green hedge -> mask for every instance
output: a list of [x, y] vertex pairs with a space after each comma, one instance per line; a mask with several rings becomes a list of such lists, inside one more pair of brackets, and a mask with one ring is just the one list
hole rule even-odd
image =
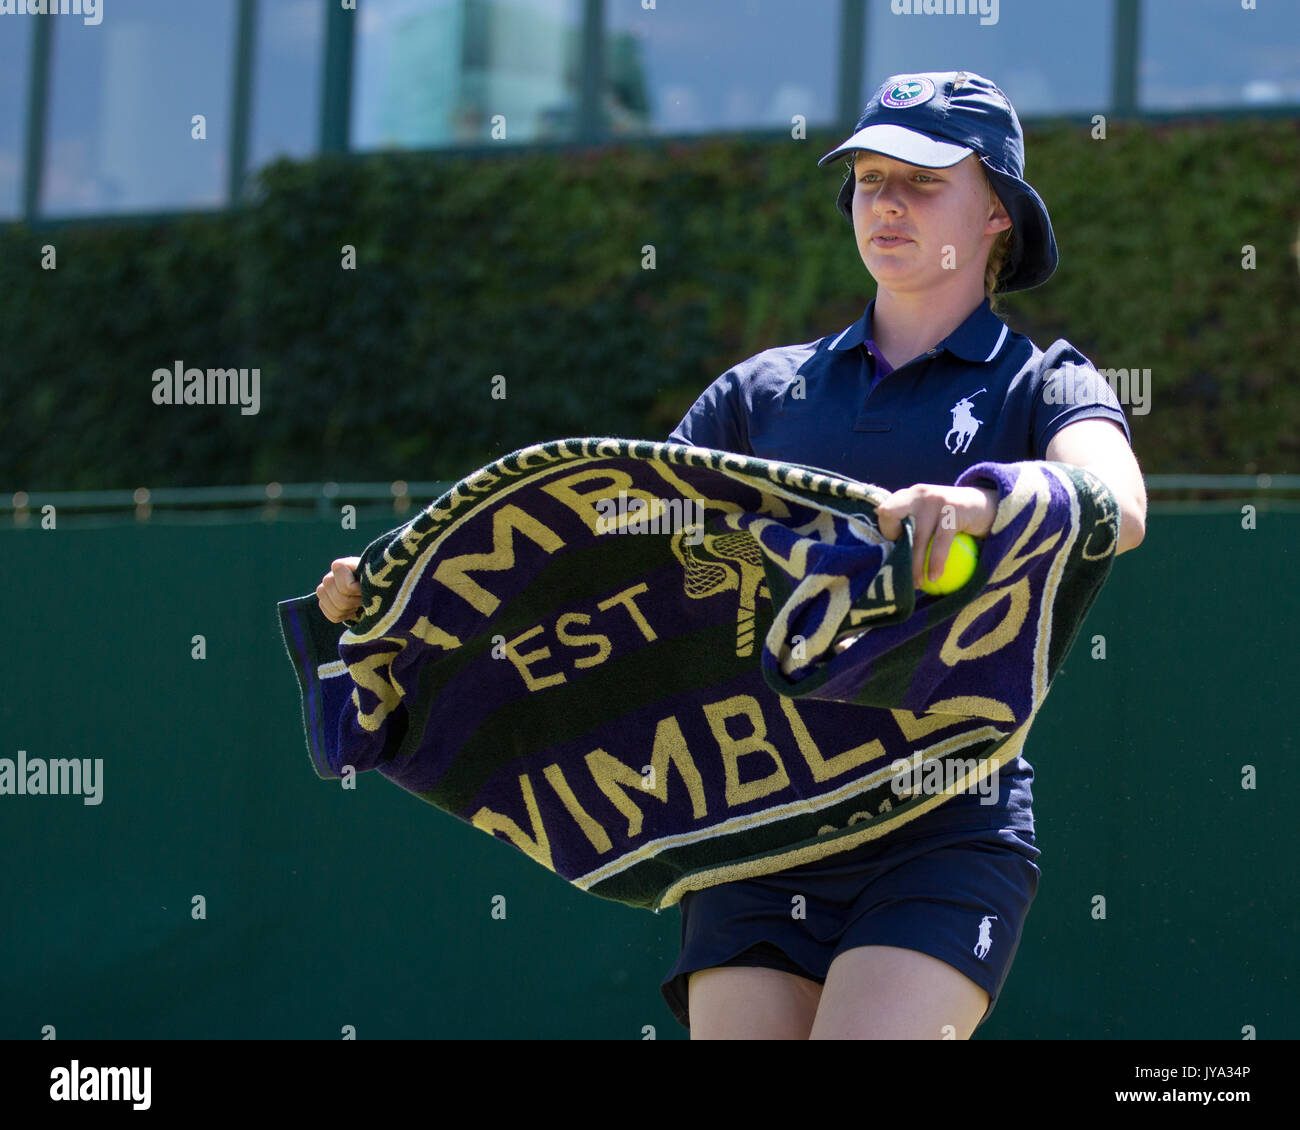
[[[255, 201], [238, 212], [134, 222], [0, 229], [0, 338], [6, 345], [0, 380], [0, 489], [81, 489], [283, 481], [457, 478], [484, 460], [528, 443], [577, 433], [664, 437], [701, 389], [727, 367], [769, 346], [814, 340], [855, 320], [874, 291], [845, 220], [832, 208], [841, 173], [814, 164], [839, 138], [825, 133], [800, 142], [717, 139], [473, 159], [425, 152], [276, 164], [263, 171]], [[1061, 249], [1062, 265], [1047, 286], [1001, 299], [1003, 317], [1042, 345], [1065, 336], [1101, 367], [1152, 369], [1152, 411], [1130, 418], [1144, 471], [1295, 472], [1300, 420], [1300, 364], [1285, 331], [1298, 306], [1296, 167], [1300, 167], [1300, 120], [1113, 125], [1106, 140], [1092, 140], [1089, 125], [1059, 124], [1030, 129], [1028, 177], [1049, 204]], [[262, 410], [253, 417], [223, 406], [168, 408], [152, 403], [152, 372], [182, 359], [188, 367], [258, 367]], [[41, 247], [56, 246], [58, 270], [40, 269]], [[341, 270], [342, 245], [356, 246], [358, 270]], [[1242, 270], [1242, 245], [1255, 245], [1257, 269]], [[643, 245], [655, 245], [656, 270], [642, 269]], [[505, 399], [493, 398], [494, 375], [505, 376]]]

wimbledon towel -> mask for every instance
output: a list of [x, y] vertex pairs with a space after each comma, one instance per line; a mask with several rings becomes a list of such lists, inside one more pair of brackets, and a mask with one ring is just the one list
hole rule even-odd
[[912, 589], [913, 521], [894, 543], [880, 535], [874, 508], [889, 492], [805, 467], [676, 444], [579, 437], [528, 447], [478, 470], [406, 524], [371, 543], [360, 557], [361, 610], [347, 626], [328, 622], [312, 594], [278, 604], [284, 641], [298, 677], [309, 752], [320, 778], [369, 770], [504, 841], [586, 892], [655, 910], [677, 902], [685, 891], [798, 866], [879, 837], [978, 783], [1016, 755], [1110, 568], [1119, 532], [1116, 500], [1099, 478], [1082, 468], [1058, 462], [979, 463], [956, 484], [995, 487], [1000, 502], [973, 578], [957, 593], [933, 598]]

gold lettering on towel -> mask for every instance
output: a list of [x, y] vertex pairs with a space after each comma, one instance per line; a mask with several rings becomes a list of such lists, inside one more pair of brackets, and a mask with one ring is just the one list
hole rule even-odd
[[[621, 491], [626, 492], [625, 497], [628, 502], [635, 499], [646, 503], [646, 516], [662, 501], [649, 492], [634, 488], [632, 475], [625, 471], [608, 468], [595, 468], [576, 472], [543, 485], [541, 489], [574, 512], [593, 533], [600, 533], [602, 528], [599, 524], [603, 516], [596, 503], [602, 500], [617, 500]], [[629, 521], [640, 517], [639, 513], [629, 507], [630, 512], [624, 511], [610, 527], [611, 531], [624, 529]], [[600, 484], [583, 491], [575, 489], [580, 484]]]
[[910, 743], [943, 728], [958, 724], [959, 718], [942, 715], [931, 717], [928, 711], [925, 716], [919, 716], [909, 711], [901, 709], [891, 709], [890, 711], [904, 736]]
[[1050, 488], [1044, 471], [1027, 468], [1022, 470], [1013, 489], [1001, 502], [991, 533], [998, 533], [1030, 506], [1034, 508], [1025, 527], [1013, 546], [993, 570], [988, 582], [989, 589], [1008, 580], [1032, 558], [1052, 550], [1062, 538], [1062, 532], [1058, 531], [1040, 542], [1031, 549], [1027, 549], [1045, 520], [1050, 502]]
[[596, 646], [597, 650], [595, 654], [573, 659], [574, 668], [581, 669], [600, 665], [609, 657], [612, 647], [609, 637], [602, 634], [573, 634], [566, 632], [570, 623], [590, 624], [592, 617], [583, 613], [570, 612], [561, 616], [556, 622], [556, 634], [561, 643], [571, 647]]
[[[775, 747], [765, 739], [767, 731], [758, 700], [750, 695], [737, 695], [719, 702], [706, 705], [703, 708], [723, 758], [726, 785], [725, 798], [729, 808], [772, 794], [790, 785], [789, 776]], [[766, 776], [740, 784], [738, 766], [740, 758], [761, 753], [771, 758], [775, 768]], [[748, 718], [753, 728], [752, 733], [742, 738], [734, 738], [726, 728], [727, 719], [743, 715]]]
[[528, 668], [528, 664], [549, 658], [551, 654], [549, 648], [541, 647], [522, 656], [517, 650], [518, 645], [543, 631], [543, 626], [537, 625], [506, 642], [503, 649], [507, 657], [520, 673], [529, 691], [536, 691], [545, 687], [564, 683], [566, 679], [562, 672], [540, 677], [534, 675]]
[[835, 755], [828, 759], [824, 758], [790, 698], [780, 695], [779, 699], [780, 705], [790, 724], [799, 750], [809, 766], [815, 782], [820, 783], [851, 770], [885, 754], [884, 745], [875, 739]]
[[596, 784], [612, 803], [628, 820], [628, 838], [634, 837], [641, 833], [643, 813], [624, 788], [649, 796], [664, 804], [668, 804], [669, 766], [675, 767], [691, 797], [694, 817], [699, 819], [707, 815], [707, 804], [702, 777], [691, 755], [677, 719], [670, 715], [659, 722], [656, 729], [650, 762], [654, 787], [647, 790], [643, 775], [600, 748], [586, 754], [586, 762]]
[[601, 602], [597, 606], [599, 610], [605, 611], [617, 604], [621, 604], [625, 606], [637, 626], [647, 641], [652, 641], [656, 639], [657, 635], [642, 612], [636, 605], [633, 598], [648, 591], [648, 583], [639, 583], [614, 595]]
[[505, 505], [492, 514], [493, 544], [492, 552], [464, 554], [446, 559], [439, 563], [434, 573], [435, 578], [465, 600], [481, 614], [491, 615], [501, 602], [469, 576], [470, 571], [485, 571], [504, 572], [515, 566], [514, 532], [522, 533], [548, 553], [553, 553], [565, 544], [557, 534], [535, 518], [513, 505]]
[[[395, 643], [398, 647], [392, 651], [376, 652], [348, 664], [348, 673], [356, 685], [352, 693], [352, 701], [357, 713], [358, 723], [369, 732], [376, 732], [401, 699], [405, 692], [392, 676], [391, 665], [405, 647], [405, 641], [384, 636], [384, 642]], [[360, 692], [358, 688], [365, 689], [378, 698], [378, 704], [368, 713], [362, 706]]]
[[612, 849], [612, 843], [608, 835], [600, 824], [583, 809], [564, 776], [559, 763], [553, 763], [543, 770], [544, 776], [569, 813], [598, 853], [603, 853]]
[[510, 818], [502, 814], [496, 813], [484, 806], [475, 813], [471, 821], [473, 826], [492, 835], [499, 831], [505, 834], [511, 843], [535, 861], [550, 870], [554, 871], [549, 843], [528, 774], [521, 774], [518, 780], [534, 835], [530, 837]]
[[[991, 654], [1013, 642], [1017, 637], [1028, 614], [1031, 597], [1029, 577], [1022, 577], [1019, 581], [999, 589], [983, 591], [954, 617], [948, 634], [940, 650], [940, 659], [949, 666]], [[979, 638], [966, 642], [961, 641], [962, 634], [970, 628], [981, 615], [995, 609], [1005, 599], [1008, 606], [1001, 620]]]
[[430, 622], [426, 616], [420, 616], [411, 629], [411, 634], [430, 646], [440, 647], [448, 651], [458, 649], [461, 645], [461, 641], [456, 637]]
[[962, 720], [972, 717], [981, 717], [996, 721], [1015, 722], [1015, 714], [1008, 705], [998, 700], [983, 696], [958, 696], [952, 698], [936, 701], [929, 709], [934, 712], [958, 717], [953, 720]]

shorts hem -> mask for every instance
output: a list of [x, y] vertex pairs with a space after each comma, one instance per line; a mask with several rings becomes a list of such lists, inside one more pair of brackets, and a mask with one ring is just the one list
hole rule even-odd
[[[776, 942], [769, 939], [759, 939], [743, 947], [728, 957], [708, 961], [688, 968], [678, 969], [661, 983], [661, 993], [677, 1021], [689, 1031], [689, 979], [691, 974], [713, 968], [730, 967], [749, 967], [768, 968], [802, 977], [819, 985], [825, 985], [825, 976], [816, 974], [792, 956]], [[676, 993], [670, 986], [680, 985], [681, 1007], [679, 1012]], [[768, 953], [765, 947], [776, 950], [775, 954]]]
[[[980, 832], [936, 833], [895, 845], [897, 850], [825, 868], [799, 869], [707, 889], [682, 902], [683, 949], [661, 985], [662, 994], [676, 1020], [689, 1031], [689, 974], [709, 968], [731, 965], [775, 968], [823, 984], [837, 955], [860, 946], [885, 945], [923, 953], [952, 968], [985, 991], [989, 1002], [976, 1024], [977, 1030], [992, 1014], [1018, 951], [1025, 921], [1037, 892], [1039, 848], [1031, 831], [1005, 828]], [[790, 892], [809, 893], [809, 916], [817, 925], [797, 938], [779, 919], [788, 914]], [[951, 862], [936, 853], [966, 847], [973, 850]], [[956, 877], [965, 896], [958, 911], [950, 875]], [[988, 921], [1002, 923], [992, 928], [1000, 952], [990, 953]], [[803, 958], [815, 954], [807, 964], [787, 948], [792, 939]], [[836, 930], [833, 917], [841, 905], [846, 911]], [[856, 900], [865, 894], [869, 900], [858, 910]]]

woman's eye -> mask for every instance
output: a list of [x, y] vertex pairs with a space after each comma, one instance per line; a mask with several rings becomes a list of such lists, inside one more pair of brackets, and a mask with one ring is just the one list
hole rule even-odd
[[[937, 183], [937, 178], [928, 174], [915, 174], [913, 179], [917, 179], [921, 183]], [[879, 179], [878, 174], [872, 173], [868, 173], [858, 178], [859, 183], [867, 184]]]

